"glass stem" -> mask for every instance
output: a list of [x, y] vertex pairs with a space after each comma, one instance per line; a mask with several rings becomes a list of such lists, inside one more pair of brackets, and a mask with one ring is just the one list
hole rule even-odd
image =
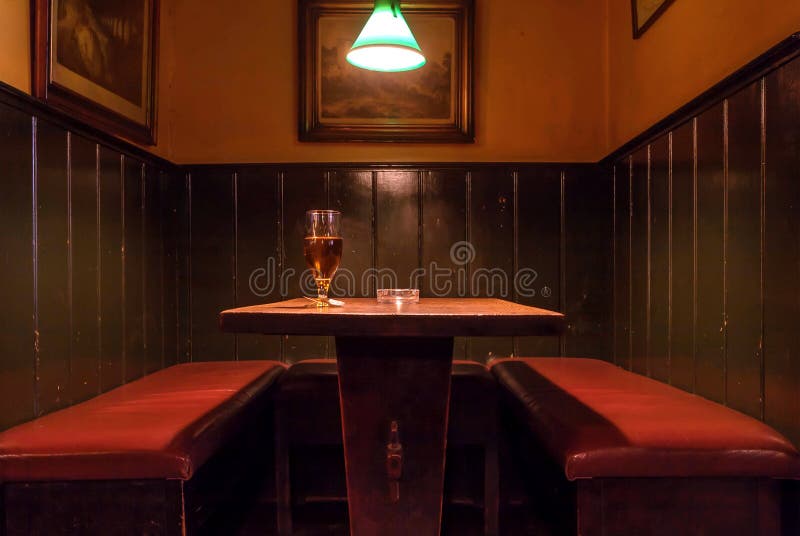
[[330, 280], [319, 279], [317, 281], [318, 295], [318, 299], [326, 305], [327, 305], [328, 295], [330, 283]]

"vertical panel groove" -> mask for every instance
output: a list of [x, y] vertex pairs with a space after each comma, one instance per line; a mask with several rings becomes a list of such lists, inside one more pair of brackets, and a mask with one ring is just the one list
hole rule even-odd
[[693, 152], [692, 163], [693, 167], [692, 176], [692, 195], [693, 199], [692, 204], [693, 231], [692, 244], [693, 251], [692, 296], [692, 392], [696, 392], [697, 388], [697, 315], [698, 261], [698, 148], [697, 143], [698, 137], [697, 133], [698, 121], [696, 117], [692, 120], [693, 138]]
[[723, 105], [723, 242], [722, 246], [723, 252], [723, 288], [722, 341], [723, 347], [722, 351], [723, 357], [723, 404], [728, 405], [728, 292], [728, 269], [729, 197], [729, 100], [725, 99]]
[[[465, 204], [465, 239], [468, 244], [472, 244], [472, 231], [471, 227], [472, 215], [472, 171], [467, 171], [465, 178], [466, 182], [465, 195], [466, 199]], [[467, 280], [471, 282], [473, 268], [472, 263], [472, 259], [468, 258], [465, 267]], [[471, 356], [471, 338], [467, 337], [465, 340], [465, 356]]]
[[147, 307], [147, 295], [148, 275], [147, 264], [149, 253], [149, 243], [147, 233], [147, 221], [146, 217], [147, 205], [147, 197], [146, 193], [147, 179], [145, 171], [145, 164], [141, 163], [139, 167], [141, 188], [140, 222], [142, 242], [142, 249], [140, 261], [140, 268], [142, 276], [141, 286], [142, 320], [143, 356], [142, 363], [141, 376], [147, 373], [147, 359], [146, 359], [149, 342], [147, 323], [148, 308]]
[[188, 333], [189, 337], [188, 346], [188, 362], [194, 362], [193, 346], [194, 334], [193, 309], [193, 292], [192, 255], [191, 255], [193, 239], [194, 239], [192, 226], [193, 216], [192, 210], [193, 206], [193, 200], [192, 189], [193, 175], [188, 171], [186, 175], [187, 185], [187, 189], [188, 205], [187, 209], [188, 215], [188, 254], [187, 271], [189, 328]]
[[[379, 260], [378, 255], [378, 189], [377, 172], [373, 171], [371, 175], [372, 189], [372, 213], [371, 222], [372, 264], [372, 269], [377, 269]], [[370, 294], [375, 293], [376, 289], [370, 283]]]
[[617, 354], [618, 344], [617, 321], [618, 323], [617, 305], [618, 295], [617, 281], [618, 269], [617, 264], [618, 260], [617, 241], [618, 234], [617, 223], [617, 165], [615, 162], [612, 166], [612, 236], [611, 248], [612, 268], [612, 284], [611, 301], [613, 305], [611, 313], [612, 337], [612, 347], [613, 349], [612, 362], [617, 365], [619, 357]]
[[165, 267], [166, 255], [164, 229], [164, 207], [165, 201], [163, 193], [166, 187], [166, 176], [161, 172], [157, 172], [159, 187], [158, 193], [160, 197], [159, 211], [159, 228], [158, 232], [159, 238], [159, 258], [161, 262], [159, 264], [159, 276], [160, 280], [159, 285], [160, 290], [159, 294], [160, 300], [160, 328], [161, 338], [160, 361], [160, 368], [164, 368], [166, 363], [166, 321], [165, 298], [166, 290], [165, 281]]
[[672, 385], [672, 346], [673, 324], [673, 131], [668, 132], [668, 208], [667, 212], [668, 216], [668, 242], [667, 246], [668, 266], [668, 284], [667, 294], [668, 298], [667, 313], [667, 382]]
[[[559, 304], [560, 312], [566, 313], [566, 297], [567, 293], [566, 282], [566, 187], [566, 173], [563, 169], [560, 174], [560, 197], [559, 202], [560, 206], [559, 253], [559, 290], [560, 302]], [[564, 357], [566, 353], [566, 333], [559, 334], [559, 356]], [[567, 332], [570, 329], [569, 320], [567, 320]]]
[[127, 317], [126, 268], [127, 264], [126, 259], [126, 239], [127, 235], [126, 228], [126, 198], [125, 194], [126, 172], [126, 155], [120, 155], [120, 185], [121, 207], [121, 225], [122, 233], [121, 256], [121, 302], [122, 306], [121, 315], [122, 326], [121, 330], [123, 343], [122, 348], [122, 382], [125, 383], [128, 377], [127, 366]]
[[759, 254], [760, 271], [759, 292], [761, 307], [760, 315], [761, 319], [759, 329], [760, 333], [759, 348], [759, 388], [760, 392], [759, 409], [759, 417], [763, 422], [765, 418], [766, 378], [765, 343], [765, 312], [766, 308], [765, 301], [765, 260], [766, 238], [766, 156], [767, 130], [766, 101], [766, 77], [762, 77], [759, 82], [760, 88], [760, 154], [761, 158], [760, 175], [760, 243]]
[[[331, 178], [332, 174], [330, 170], [328, 170], [324, 173], [325, 207], [327, 209], [332, 209], [332, 189], [331, 184], [332, 180]], [[324, 357], [331, 357], [335, 354], [331, 347], [332, 341], [332, 337], [326, 337], [324, 344]]]
[[[423, 269], [424, 249], [424, 223], [425, 225], [424, 212], [425, 178], [429, 173], [427, 170], [419, 170], [417, 173], [417, 220], [418, 224], [417, 233], [417, 269], [424, 273]], [[422, 296], [425, 291], [424, 287], [422, 284], [416, 286]]]
[[[512, 299], [515, 303], [519, 301], [516, 285], [513, 281], [516, 275], [519, 271], [519, 171], [515, 169], [512, 173], [513, 189], [513, 198], [512, 202], [513, 218], [512, 228], [513, 244], [512, 277], [511, 289], [512, 291]], [[519, 357], [519, 338], [515, 336], [512, 339], [512, 357]]]
[[[278, 216], [279, 227], [277, 235], [278, 245], [278, 272], [282, 274], [285, 268], [285, 255], [284, 232], [285, 227], [284, 192], [284, 187], [285, 171], [278, 171], [277, 189], [279, 213]], [[281, 362], [286, 362], [285, 336], [280, 335], [280, 358]], [[282, 298], [285, 298], [285, 291], [282, 287], [279, 290]]]
[[31, 119], [31, 183], [32, 205], [32, 235], [33, 297], [33, 356], [33, 416], [39, 416], [41, 407], [39, 382], [41, 365], [40, 361], [39, 304], [38, 278], [39, 270], [39, 238], [38, 221], [39, 217], [38, 206], [39, 169], [38, 160], [38, 119], [34, 115]]
[[[74, 330], [73, 289], [73, 241], [72, 186], [72, 133], [67, 131], [67, 279], [68, 283], [67, 296], [69, 315], [68, 323], [70, 336], [69, 339], [69, 355], [67, 371], [67, 377], [65, 380], [65, 385], [72, 385], [72, 366], [74, 355], [73, 348], [74, 346], [72, 334]], [[72, 404], [73, 399], [71, 390], [68, 389], [66, 398], [68, 404]]]
[[101, 198], [100, 175], [100, 146], [95, 144], [95, 220], [97, 238], [95, 251], [96, 259], [96, 304], [97, 312], [96, 325], [98, 342], [97, 347], [97, 353], [96, 372], [98, 380], [96, 395], [102, 392], [103, 379], [102, 370], [103, 348], [102, 327], [103, 327], [102, 306], [102, 263], [101, 258], [102, 252], [101, 245], [102, 241], [101, 226]]
[[[238, 180], [239, 174], [235, 170], [232, 174], [232, 203], [233, 223], [232, 227], [233, 233], [232, 239], [233, 243], [232, 274], [232, 296], [234, 307], [238, 307], [239, 303], [238, 285], [239, 251], [238, 253], [239, 233], [239, 202], [238, 195], [239, 187]], [[234, 360], [239, 361], [239, 335], [234, 333]]]
[[421, 270], [423, 267], [423, 257], [424, 253], [423, 249], [424, 239], [424, 178], [426, 171], [420, 170], [417, 174], [417, 219], [418, 223], [417, 230], [417, 268]]
[[628, 187], [629, 191], [628, 196], [628, 235], [627, 239], [628, 247], [628, 346], [628, 358], [627, 369], [632, 371], [633, 365], [633, 331], [632, 327], [633, 313], [633, 196], [633, 155], [628, 156]]
[[646, 220], [647, 224], [646, 235], [646, 280], [645, 299], [646, 303], [645, 322], [645, 369], [647, 377], [652, 377], [652, 359], [651, 355], [652, 331], [651, 323], [652, 317], [652, 231], [653, 228], [652, 216], [652, 144], [648, 144], [647, 149], [646, 195]]

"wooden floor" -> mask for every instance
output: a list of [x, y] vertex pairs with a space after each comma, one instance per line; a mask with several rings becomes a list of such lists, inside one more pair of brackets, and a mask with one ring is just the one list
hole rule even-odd
[[[293, 468], [293, 490], [301, 504], [293, 506], [294, 536], [349, 535], [342, 447], [316, 447], [295, 448]], [[445, 481], [445, 506], [443, 514], [442, 536], [483, 536], [482, 477], [482, 451], [478, 448], [465, 448], [448, 452], [448, 463]], [[265, 477], [238, 487], [239, 497], [250, 497], [252, 502], [245, 504], [231, 496], [231, 503], [220, 509], [225, 515], [217, 515], [201, 534], [205, 535], [258, 536], [277, 536], [274, 472], [271, 468], [264, 470]], [[552, 532], [543, 528], [544, 524], [534, 519], [529, 497], [523, 486], [525, 479], [516, 479], [514, 473], [507, 483], [506, 502], [500, 521], [500, 534], [504, 536], [548, 536]], [[266, 458], [271, 459], [272, 454], [268, 453]]]
[[[311, 504], [295, 509], [294, 518], [295, 536], [349, 536], [346, 504], [327, 503]], [[258, 503], [250, 506], [245, 512], [219, 519], [211, 526], [203, 534], [224, 534], [239, 536], [277, 536], [276, 526], [275, 507], [274, 503]], [[445, 508], [442, 536], [479, 536], [483, 534], [482, 512], [471, 506], [459, 506], [451, 505]], [[529, 536], [547, 535], [549, 533], [537, 527], [537, 523], [525, 515], [525, 509], [516, 509], [516, 511], [508, 512], [502, 521], [502, 535]]]

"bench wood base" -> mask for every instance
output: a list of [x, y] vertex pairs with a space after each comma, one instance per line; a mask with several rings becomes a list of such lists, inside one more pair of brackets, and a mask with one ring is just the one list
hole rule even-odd
[[47, 482], [10, 482], [3, 485], [5, 509], [5, 532], [5, 536], [53, 536], [83, 534], [87, 535], [144, 534], [152, 536], [182, 536], [199, 533], [219, 522], [228, 523], [228, 519], [237, 520], [236, 513], [247, 508], [257, 497], [258, 490], [271, 469], [272, 432], [271, 413], [262, 407], [254, 414], [250, 425], [231, 438], [227, 445], [208, 460], [189, 481], [160, 479], [134, 480], [130, 479]]
[[122, 480], [116, 481], [49, 482], [11, 483], [4, 485], [6, 512], [6, 536], [94, 534], [157, 534], [167, 536], [181, 536], [188, 531], [184, 509], [184, 482], [163, 480]]
[[574, 482], [576, 497], [575, 505], [576, 533], [587, 536], [610, 534], [691, 535], [726, 535], [781, 536], [780, 481], [766, 479], [742, 478], [601, 478]]
[[762, 478], [597, 478], [568, 481], [561, 466], [551, 459], [532, 436], [511, 427], [514, 421], [507, 416], [504, 423], [504, 448], [507, 452], [503, 469], [503, 507], [510, 510], [512, 501], [519, 502], [521, 492], [536, 533], [580, 536], [631, 535], [671, 536], [676, 535], [728, 536], [732, 534], [747, 536], [778, 536], [795, 533], [797, 525], [792, 513], [797, 510], [797, 503], [789, 504], [799, 496], [796, 482]]

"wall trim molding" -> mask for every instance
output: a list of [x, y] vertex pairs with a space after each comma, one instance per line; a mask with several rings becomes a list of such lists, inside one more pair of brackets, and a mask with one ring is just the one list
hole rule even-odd
[[275, 170], [282, 170], [288, 168], [318, 169], [325, 170], [333, 168], [339, 169], [363, 171], [417, 171], [421, 168], [437, 171], [441, 170], [486, 169], [498, 169], [509, 172], [519, 169], [544, 169], [556, 166], [569, 170], [582, 170], [597, 167], [597, 163], [531, 162], [396, 162], [376, 163], [364, 162], [360, 163], [350, 162], [316, 162], [312, 163], [296, 162], [284, 163], [235, 163], [213, 164], [187, 164], [179, 167], [189, 172], [196, 171], [228, 170], [234, 168], [242, 170], [252, 168]]
[[335, 162], [237, 163], [199, 164], [177, 164], [129, 142], [89, 126], [65, 113], [57, 110], [28, 94], [0, 81], [0, 102], [68, 129], [91, 140], [140, 159], [148, 160], [176, 171], [184, 171], [230, 167], [244, 168], [256, 166], [279, 168], [293, 167], [358, 169], [363, 170], [399, 170], [423, 167], [430, 169], [483, 168], [504, 166], [511, 170], [520, 167], [531, 167], [557, 165], [578, 169], [597, 165], [608, 166], [635, 149], [652, 141], [664, 133], [677, 127], [692, 117], [698, 115], [720, 101], [800, 55], [800, 31], [794, 33], [750, 62], [616, 149], [598, 162], [388, 162], [384, 163], [364, 162]]
[[58, 110], [28, 94], [12, 86], [0, 81], [0, 102], [13, 108], [58, 126], [109, 148], [125, 154], [160, 166], [175, 171], [180, 171], [182, 167], [170, 161], [132, 143], [103, 131], [92, 127], [62, 111]]
[[668, 131], [673, 130], [685, 122], [707, 110], [720, 101], [732, 95], [748, 85], [800, 55], [800, 31], [791, 35], [758, 57], [719, 82], [624, 144], [613, 151], [598, 163], [604, 166], [613, 165], [616, 161], [632, 152], [636, 149], [649, 143]]

